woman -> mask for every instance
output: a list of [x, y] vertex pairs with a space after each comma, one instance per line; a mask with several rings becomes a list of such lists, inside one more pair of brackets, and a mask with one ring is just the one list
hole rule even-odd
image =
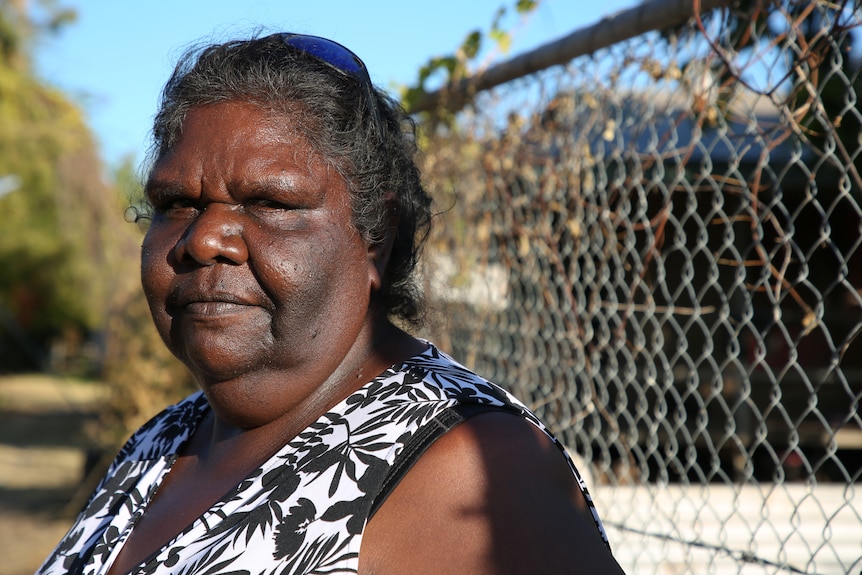
[[57, 573], [619, 573], [585, 489], [571, 463], [542, 425], [514, 398], [453, 362], [429, 343], [411, 337], [391, 321], [416, 322], [422, 309], [412, 272], [430, 221], [429, 204], [413, 161], [412, 128], [397, 106], [373, 88], [363, 63], [345, 47], [319, 37], [277, 34], [212, 46], [185, 55], [167, 84], [154, 126], [153, 163], [145, 188], [153, 217], [142, 247], [142, 282], [154, 321], [167, 346], [192, 372], [202, 391], [161, 413], [131, 437], [72, 528], [39, 572]]

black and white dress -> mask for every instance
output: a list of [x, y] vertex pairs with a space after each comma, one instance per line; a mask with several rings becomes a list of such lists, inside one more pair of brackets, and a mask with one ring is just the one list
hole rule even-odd
[[[132, 573], [139, 574], [325, 574], [356, 573], [364, 525], [400, 477], [424, 449], [443, 432], [477, 412], [498, 409], [514, 412], [553, 437], [516, 398], [461, 366], [431, 345], [425, 352], [387, 370], [319, 418]], [[41, 574], [105, 574], [184, 445], [210, 408], [202, 393], [197, 393], [158, 415], [134, 434], [122, 450], [66, 536], [37, 572]], [[561, 445], [560, 447], [593, 513], [599, 533], [608, 541], [584, 484]]]

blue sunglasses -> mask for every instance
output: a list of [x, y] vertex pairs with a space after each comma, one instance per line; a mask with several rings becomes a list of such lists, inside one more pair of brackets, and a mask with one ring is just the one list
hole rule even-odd
[[278, 35], [286, 45], [316, 58], [340, 73], [358, 81], [362, 89], [368, 107], [371, 112], [379, 138], [383, 139], [383, 124], [370, 76], [364, 62], [353, 52], [341, 44], [325, 38], [316, 36], [290, 33], [282, 33]]

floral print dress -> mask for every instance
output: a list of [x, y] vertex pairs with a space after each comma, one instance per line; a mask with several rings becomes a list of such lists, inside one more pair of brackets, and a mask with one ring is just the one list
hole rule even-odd
[[[314, 422], [149, 559], [131, 572], [135, 574], [315, 574], [356, 573], [363, 531], [371, 514], [394, 485], [393, 470], [403, 472], [437, 434], [436, 429], [453, 427], [452, 410], [462, 406], [513, 411], [554, 438], [520, 402], [499, 387], [479, 377], [430, 345], [425, 352], [387, 370]], [[183, 446], [210, 408], [200, 392], [169, 408], [138, 430], [122, 449], [71, 529], [37, 573], [42, 574], [105, 574], [154, 494]], [[607, 540], [586, 488], [564, 450], [559, 446], [592, 509], [599, 533]]]

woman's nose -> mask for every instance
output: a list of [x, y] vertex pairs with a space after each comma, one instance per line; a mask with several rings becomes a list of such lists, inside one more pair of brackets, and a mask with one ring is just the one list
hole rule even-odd
[[194, 219], [178, 242], [175, 248], [175, 255], [178, 261], [183, 262], [193, 261], [201, 265], [213, 265], [220, 262], [235, 264], [245, 263], [248, 258], [248, 248], [243, 237], [243, 229], [234, 205], [210, 204]]

